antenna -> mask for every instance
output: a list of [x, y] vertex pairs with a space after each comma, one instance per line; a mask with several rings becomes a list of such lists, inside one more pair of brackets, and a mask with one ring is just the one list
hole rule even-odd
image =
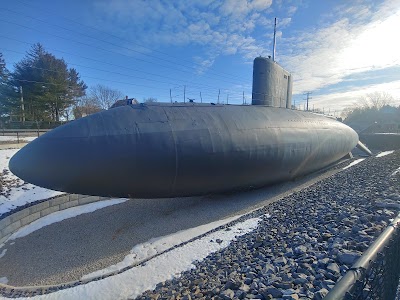
[[276, 30], [277, 18], [275, 18], [274, 27], [274, 31], [273, 46], [272, 60], [275, 61], [275, 56], [276, 40]]

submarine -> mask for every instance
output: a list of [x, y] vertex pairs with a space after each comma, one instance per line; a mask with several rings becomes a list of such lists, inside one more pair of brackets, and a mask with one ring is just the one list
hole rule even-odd
[[292, 76], [270, 57], [258, 57], [254, 59], [252, 105], [230, 105], [190, 103], [167, 103], [129, 104], [103, 111], [71, 122], [48, 132], [20, 149], [10, 160], [9, 167], [14, 174], [27, 182], [46, 188], [71, 193], [112, 197], [163, 198], [201, 195], [256, 188], [302, 176], [330, 165], [347, 155], [358, 144], [358, 135], [353, 129], [334, 119], [308, 112], [291, 109], [292, 85]]

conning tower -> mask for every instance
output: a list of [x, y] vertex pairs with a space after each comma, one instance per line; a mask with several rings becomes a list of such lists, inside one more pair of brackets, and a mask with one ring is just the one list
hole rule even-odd
[[261, 56], [254, 59], [253, 72], [252, 101], [252, 105], [262, 105], [274, 107], [291, 108], [292, 102], [292, 75], [269, 57], [267, 58]]

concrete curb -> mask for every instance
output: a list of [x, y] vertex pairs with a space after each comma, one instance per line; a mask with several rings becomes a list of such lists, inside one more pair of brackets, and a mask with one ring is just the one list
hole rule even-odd
[[106, 198], [97, 196], [91, 196], [72, 194], [65, 194], [51, 198], [39, 203], [18, 211], [1, 219], [0, 220], [0, 247], [4, 245], [2, 244], [15, 232], [22, 227], [27, 225], [38, 219], [54, 212], [63, 210], [68, 208], [108, 199], [110, 198]]

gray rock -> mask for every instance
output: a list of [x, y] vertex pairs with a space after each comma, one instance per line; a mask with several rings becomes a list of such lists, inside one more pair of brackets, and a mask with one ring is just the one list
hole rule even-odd
[[303, 278], [299, 277], [299, 278], [294, 279], [293, 283], [297, 285], [302, 285], [308, 282], [309, 281], [305, 278]]
[[225, 300], [229, 300], [234, 298], [235, 294], [231, 289], [227, 289], [220, 293], [220, 297]]
[[225, 285], [225, 289], [229, 289], [236, 290], [240, 287], [241, 283], [235, 281], [231, 279], [227, 281]]
[[274, 282], [273, 285], [274, 287], [282, 289], [291, 289], [293, 287], [293, 283], [291, 282]]
[[264, 273], [262, 274], [271, 274], [275, 273], [275, 267], [271, 264], [267, 263], [264, 267], [262, 272]]
[[277, 265], [285, 265], [287, 263], [287, 259], [284, 257], [282, 256], [277, 258], [274, 260], [274, 263]]
[[318, 260], [318, 264], [321, 266], [325, 266], [329, 263], [330, 259], [326, 257]]
[[285, 295], [291, 295], [296, 293], [296, 291], [294, 289], [290, 288], [291, 289], [286, 289], [282, 290], [282, 294]]
[[264, 296], [266, 299], [270, 299], [270, 296], [272, 296], [272, 298], [280, 298], [284, 295], [283, 294], [280, 289], [276, 288], [266, 288], [268, 289], [264, 289], [260, 290], [260, 294]]
[[314, 299], [318, 300], [322, 300], [328, 293], [328, 290], [324, 288], [323, 288], [318, 291], [314, 293]]
[[306, 253], [308, 249], [307, 248], [307, 247], [303, 245], [299, 245], [301, 246], [296, 247], [294, 251], [295, 254], [299, 254], [300, 255]]
[[239, 290], [243, 291], [247, 293], [250, 291], [250, 286], [246, 284], [242, 284], [239, 288]]
[[336, 274], [340, 274], [340, 270], [339, 266], [335, 263], [331, 263], [325, 268], [331, 273]]
[[350, 251], [346, 250], [342, 250], [338, 253], [337, 257], [338, 261], [343, 264], [350, 265], [354, 264], [354, 263], [361, 255], [357, 252]]

